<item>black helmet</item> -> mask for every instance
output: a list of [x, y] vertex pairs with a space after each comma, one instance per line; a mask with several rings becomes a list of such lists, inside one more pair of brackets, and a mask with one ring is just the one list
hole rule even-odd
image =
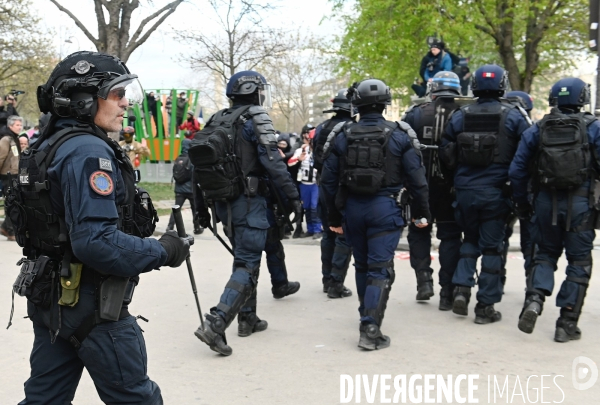
[[308, 133], [313, 129], [315, 128], [312, 124], [308, 123], [302, 127], [301, 135]]
[[352, 105], [358, 107], [376, 104], [384, 105], [385, 106], [391, 104], [391, 95], [389, 87], [382, 81], [377, 79], [367, 79], [360, 82], [356, 82], [347, 90], [347, 96], [351, 101]]
[[517, 101], [518, 105], [522, 106], [525, 111], [530, 112], [533, 108], [533, 100], [531, 96], [527, 93], [523, 91], [511, 91], [505, 94], [505, 98], [512, 102]]
[[551, 88], [549, 96], [549, 105], [557, 107], [581, 107], [590, 103], [590, 86], [582, 80], [578, 78], [569, 77], [558, 80]]
[[106, 99], [112, 91], [117, 91], [116, 96], [120, 98], [126, 97], [130, 103], [141, 103], [144, 93], [137, 79], [137, 75], [132, 74], [121, 60], [116, 57], [101, 53], [85, 51], [79, 51], [68, 56], [55, 67], [46, 84], [38, 87], [37, 92], [38, 105], [42, 113], [49, 113], [61, 117], [70, 117], [86, 121], [92, 121], [97, 109], [97, 97]]
[[255, 71], [242, 71], [236, 73], [230, 77], [226, 87], [226, 96], [230, 99], [235, 100], [236, 96], [249, 97], [253, 95], [257, 95], [255, 102], [259, 105], [265, 106], [267, 108], [271, 108], [272, 104], [271, 93], [271, 87], [263, 75]]
[[334, 98], [330, 100], [333, 104], [331, 108], [322, 112], [324, 113], [333, 113], [341, 111], [351, 112], [351, 104], [346, 95], [347, 93], [347, 89], [342, 89], [337, 92]]
[[430, 91], [431, 95], [434, 95], [439, 97], [444, 96], [453, 96], [451, 97], [459, 96], [461, 88], [460, 84], [460, 80], [457, 74], [453, 72], [447, 71], [443, 71], [436, 73], [432, 79], [430, 87]]

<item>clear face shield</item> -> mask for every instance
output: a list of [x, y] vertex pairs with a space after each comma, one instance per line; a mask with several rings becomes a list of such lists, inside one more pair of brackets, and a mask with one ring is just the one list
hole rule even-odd
[[272, 89], [271, 85], [267, 83], [263, 83], [262, 89], [259, 89], [258, 94], [259, 92], [259, 97], [260, 105], [266, 109], [271, 109], [273, 105], [272, 100]]
[[132, 74], [125, 74], [127, 75], [122, 75], [103, 85], [98, 92], [98, 96], [106, 100], [121, 100], [122, 98], [126, 98], [130, 107], [131, 106], [143, 103], [144, 95], [143, 89], [136, 75]]

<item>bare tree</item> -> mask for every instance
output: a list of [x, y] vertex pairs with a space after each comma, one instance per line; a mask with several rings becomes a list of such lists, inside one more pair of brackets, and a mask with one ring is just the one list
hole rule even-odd
[[[126, 62], [132, 53], [149, 38], [152, 33], [171, 15], [184, 0], [174, 0], [142, 20], [136, 30], [130, 35], [132, 14], [140, 5], [140, 0], [93, 0], [98, 24], [98, 38], [94, 36], [71, 11], [63, 6], [56, 0], [50, 0], [61, 11], [68, 15], [96, 47], [98, 51], [114, 55]], [[108, 14], [108, 22], [107, 22], [104, 14]]]
[[264, 18], [265, 14], [274, 8], [268, 3], [261, 3], [257, 0], [208, 0], [220, 27], [220, 32], [210, 34], [196, 31], [177, 33], [176, 38], [195, 44], [189, 49], [200, 49], [197, 53], [190, 55], [181, 55], [182, 60], [188, 62], [194, 70], [215, 72], [226, 82], [229, 77], [239, 70], [250, 70], [260, 65], [270, 58], [276, 58], [285, 52], [289, 47], [284, 34], [281, 30], [272, 29]]

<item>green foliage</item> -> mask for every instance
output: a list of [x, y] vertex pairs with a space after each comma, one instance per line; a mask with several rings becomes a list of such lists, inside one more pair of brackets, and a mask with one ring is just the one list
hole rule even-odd
[[580, 59], [586, 49], [587, 33], [587, 18], [572, 18], [572, 16], [587, 16], [589, 4], [584, 0], [420, 0], [355, 0], [352, 5], [352, 12], [348, 13], [343, 0], [330, 0], [338, 17], [345, 22], [345, 31], [341, 41], [340, 71], [349, 73], [353, 79], [359, 80], [369, 76], [382, 79], [394, 89], [407, 89], [418, 74], [421, 59], [428, 51], [425, 37], [436, 34], [442, 37], [451, 51], [470, 57], [472, 71], [476, 66], [486, 63], [497, 63], [509, 70], [512, 88], [528, 91], [535, 76], [545, 73], [561, 71], [574, 65], [574, 60]]

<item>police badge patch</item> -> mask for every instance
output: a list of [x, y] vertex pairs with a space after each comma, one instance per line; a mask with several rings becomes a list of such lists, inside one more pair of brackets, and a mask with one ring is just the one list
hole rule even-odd
[[111, 161], [107, 159], [99, 158], [99, 168], [102, 170], [113, 172], [112, 167]]
[[89, 180], [90, 186], [94, 192], [98, 194], [103, 196], [107, 196], [111, 194], [114, 188], [114, 184], [112, 178], [106, 173], [101, 171], [97, 171], [92, 173]]

